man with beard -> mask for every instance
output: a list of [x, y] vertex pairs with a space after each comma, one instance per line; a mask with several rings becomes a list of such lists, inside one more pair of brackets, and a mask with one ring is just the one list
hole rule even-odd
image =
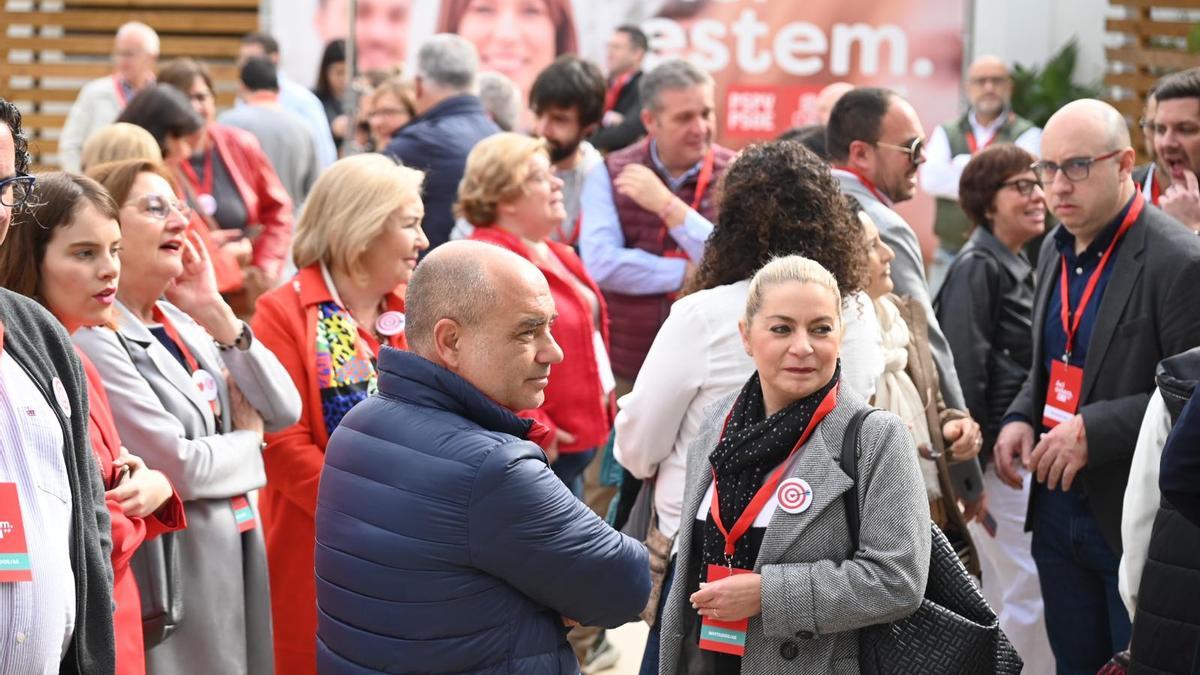
[[597, 66], [574, 55], [563, 55], [540, 73], [531, 87], [529, 104], [536, 117], [535, 134], [546, 141], [555, 175], [564, 182], [562, 190], [566, 217], [560, 228], [551, 235], [553, 239], [574, 246], [578, 246], [581, 191], [586, 175], [604, 158], [585, 138], [597, 129], [604, 111], [605, 95], [605, 79]]
[[937, 209], [934, 227], [939, 243], [930, 274], [930, 287], [935, 295], [947, 270], [959, 250], [966, 242], [971, 230], [970, 222], [958, 204], [958, 186], [963, 169], [972, 156], [995, 143], [1015, 143], [1038, 158], [1040, 149], [1041, 130], [1031, 122], [1015, 114], [1010, 108], [1013, 85], [1007, 66], [996, 56], [981, 56], [968, 68], [966, 91], [970, 107], [962, 117], [938, 126], [931, 135], [926, 150], [926, 162], [920, 170], [921, 187], [935, 197]]
[[1195, 231], [1200, 232], [1200, 187], [1196, 178], [1200, 171], [1200, 68], [1194, 68], [1165, 77], [1155, 89], [1156, 109], [1154, 115], [1154, 141], [1158, 166], [1166, 171], [1169, 178], [1169, 185], [1157, 203], [1162, 210]]

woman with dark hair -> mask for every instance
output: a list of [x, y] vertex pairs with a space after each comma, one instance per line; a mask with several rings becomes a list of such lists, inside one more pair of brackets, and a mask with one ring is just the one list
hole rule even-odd
[[[102, 186], [89, 178], [63, 172], [37, 174], [37, 198], [15, 214], [12, 230], [0, 252], [0, 286], [37, 300], [61, 322], [69, 334], [83, 327], [111, 324], [120, 263], [119, 253], [121, 237], [117, 206]], [[77, 348], [87, 381], [90, 442], [105, 489], [105, 501], [111, 518], [114, 621], [117, 674], [138, 675], [145, 672], [141, 598], [131, 567], [131, 559], [145, 540], [185, 527], [184, 506], [166, 477], [122, 446], [101, 377], [92, 362]]]
[[441, 4], [437, 33], [457, 33], [474, 44], [478, 50], [480, 62], [479, 72], [498, 71], [517, 84], [523, 96], [527, 97], [537, 75], [559, 55], [577, 53], [578, 45], [571, 0], [444, 0]]
[[[840, 193], [827, 164], [797, 142], [780, 141], [750, 146], [737, 156], [724, 175], [720, 194], [721, 204], [735, 204], [740, 208], [722, 208], [699, 268], [684, 297], [676, 302], [654, 341], [632, 392], [619, 400], [616, 459], [637, 478], [654, 480], [654, 506], [660, 532], [670, 539], [679, 528], [688, 447], [697, 436], [707, 408], [744, 384], [755, 365], [746, 353], [737, 326], [753, 274], [776, 255], [802, 255], [818, 262], [832, 275], [841, 291], [845, 323], [842, 344], [842, 376], [845, 387], [868, 399], [883, 365], [873, 307], [861, 292], [865, 282], [866, 249], [860, 225]], [[657, 634], [652, 632], [641, 672], [652, 672]]]
[[179, 58], [166, 63], [158, 73], [158, 82], [185, 94], [192, 108], [202, 119], [202, 129], [192, 153], [164, 153], [165, 162], [176, 172], [191, 207], [204, 219], [224, 252], [235, 257], [240, 265], [241, 280], [219, 280], [222, 291], [239, 316], [250, 316], [257, 296], [275, 286], [284, 270], [293, 228], [293, 204], [270, 162], [253, 135], [243, 130], [215, 123], [216, 110], [211, 75], [204, 64], [189, 58]]
[[113, 305], [116, 325], [78, 329], [71, 339], [92, 359], [103, 380], [120, 436], [168, 476], [184, 500], [189, 528], [177, 536], [182, 614], [173, 632], [146, 651], [147, 670], [154, 673], [273, 673], [272, 636], [265, 550], [253, 493], [264, 486], [263, 434], [288, 427], [298, 420], [302, 402], [284, 367], [219, 295], [206, 251], [196, 234], [187, 235], [188, 207], [177, 200], [170, 170], [153, 162], [132, 160], [98, 165], [89, 174], [114, 197], [122, 230], [122, 274]]
[[1032, 358], [1033, 269], [1023, 251], [1025, 244], [1045, 231], [1046, 207], [1043, 185], [1030, 167], [1037, 159], [1016, 145], [993, 145], [971, 159], [962, 172], [959, 188], [960, 205], [975, 227], [968, 241], [951, 266], [935, 303], [936, 314], [951, 348], [968, 409], [982, 427], [983, 441], [979, 459], [984, 467], [984, 486], [988, 499], [987, 509], [996, 522], [994, 536], [975, 523], [969, 524], [980, 558], [984, 594], [1000, 618], [1001, 626], [1027, 664], [1053, 663], [1043, 623], [1042, 595], [1031, 551], [1031, 539], [1024, 526], [1029, 494], [1028, 476], [1002, 476], [992, 458], [992, 450], [1006, 411], [1024, 383]]
[[157, 141], [163, 157], [187, 157], [196, 149], [199, 133], [204, 125], [204, 119], [192, 109], [187, 98], [179, 91], [162, 83], [142, 90], [129, 103], [118, 118], [117, 122], [132, 123], [147, 130]]
[[344, 111], [343, 103], [348, 85], [348, 76], [346, 60], [346, 43], [344, 39], [335, 39], [326, 45], [322, 54], [316, 85], [312, 91], [322, 103], [336, 145], [340, 147], [348, 129], [348, 121]]

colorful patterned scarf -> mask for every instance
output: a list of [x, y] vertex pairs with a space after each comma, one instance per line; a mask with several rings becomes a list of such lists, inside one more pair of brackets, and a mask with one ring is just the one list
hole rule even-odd
[[316, 335], [316, 365], [317, 381], [321, 394], [324, 420], [327, 434], [332, 434], [347, 412], [355, 405], [377, 391], [377, 378], [374, 359], [367, 345], [359, 339], [354, 320], [348, 312], [333, 301], [320, 304], [317, 310]]

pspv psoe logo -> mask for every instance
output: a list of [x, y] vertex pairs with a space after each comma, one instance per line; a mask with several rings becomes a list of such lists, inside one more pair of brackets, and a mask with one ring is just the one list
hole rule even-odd
[[1074, 397], [1074, 393], [1069, 389], [1064, 381], [1058, 378], [1055, 382], [1054, 389], [1056, 401], [1063, 403], [1069, 403]]
[[14, 528], [10, 521], [0, 521], [0, 541], [3, 541], [5, 538]]

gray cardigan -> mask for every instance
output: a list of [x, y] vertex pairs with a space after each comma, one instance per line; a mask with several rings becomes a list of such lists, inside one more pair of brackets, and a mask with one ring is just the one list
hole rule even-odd
[[[818, 426], [788, 475], [805, 479], [813, 489], [813, 504], [799, 515], [775, 510], [766, 531], [754, 571], [761, 575], [762, 614], [750, 619], [741, 673], [858, 673], [857, 629], [902, 618], [916, 610], [923, 599], [930, 556], [930, 514], [912, 437], [898, 417], [882, 411], [869, 416], [861, 431], [859, 469], [860, 549], [852, 553], [842, 494], [853, 484], [840, 467], [840, 452], [845, 429], [855, 413], [868, 405], [846, 387], [839, 388], [836, 408]], [[662, 616], [660, 674], [686, 673], [682, 660], [683, 613], [693, 611], [687, 597], [688, 579], [693, 573], [688, 564], [697, 511], [711, 479], [709, 456], [719, 438], [722, 422], [736, 397], [734, 393], [710, 407], [698, 439], [689, 448], [684, 508], [673, 584]]]
[[56, 319], [34, 301], [0, 287], [0, 320], [4, 325], [4, 351], [26, 370], [49, 402], [53, 403], [52, 380], [57, 376], [63, 384], [70, 402], [71, 416], [59, 418], [63, 433], [65, 466], [72, 495], [72, 529], [70, 547], [76, 591], [76, 611], [73, 637], [61, 665], [61, 673], [104, 674], [115, 672], [111, 553], [111, 525], [102, 482], [90, 443], [86, 376], [66, 332]]

